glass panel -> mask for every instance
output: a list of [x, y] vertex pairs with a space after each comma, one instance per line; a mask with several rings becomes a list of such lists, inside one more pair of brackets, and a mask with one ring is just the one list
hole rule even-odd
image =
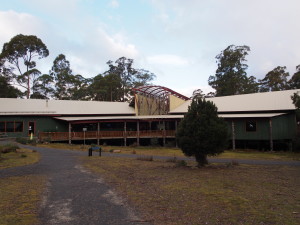
[[6, 122], [6, 132], [14, 132], [14, 122]]
[[246, 124], [246, 131], [251, 132], [257, 131], [256, 130], [256, 122], [254, 121], [247, 121]]
[[5, 132], [5, 122], [0, 122], [0, 132]]
[[15, 132], [23, 132], [23, 122], [15, 122]]

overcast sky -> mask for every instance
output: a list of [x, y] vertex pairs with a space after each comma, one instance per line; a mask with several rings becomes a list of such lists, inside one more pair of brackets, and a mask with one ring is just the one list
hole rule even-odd
[[294, 74], [296, 66], [300, 64], [300, 27], [299, 22], [300, 0], [131, 0], [0, 0], [0, 44], [2, 49], [3, 44], [17, 34], [34, 35], [38, 36], [48, 47], [50, 54], [47, 58], [38, 61], [37, 67], [43, 73], [48, 73], [52, 66], [54, 59], [62, 52], [70, 62], [73, 72], [88, 77], [93, 77], [107, 70], [106, 62], [123, 56], [134, 59], [134, 67], [146, 69], [156, 74], [155, 84], [165, 86], [190, 97], [193, 90], [200, 88], [209, 93], [210, 89], [207, 83], [209, 76], [214, 74], [217, 67], [215, 56], [230, 45], [248, 45], [251, 51], [248, 57], [248, 76], [253, 75], [259, 79], [264, 77], [267, 72], [278, 66], [287, 66], [289, 73]]

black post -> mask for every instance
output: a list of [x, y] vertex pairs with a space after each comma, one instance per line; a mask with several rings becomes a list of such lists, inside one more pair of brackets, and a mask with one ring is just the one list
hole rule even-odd
[[102, 149], [103, 148], [99, 147], [99, 157], [101, 157], [101, 153]]
[[88, 149], [88, 156], [92, 156], [92, 147]]

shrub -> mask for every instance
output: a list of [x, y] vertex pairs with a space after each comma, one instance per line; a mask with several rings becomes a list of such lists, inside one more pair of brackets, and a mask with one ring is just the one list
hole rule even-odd
[[15, 144], [6, 144], [8, 145], [1, 146], [0, 151], [1, 149], [1, 153], [3, 153], [16, 152], [17, 149], [19, 149], [19, 146]]
[[21, 158], [24, 158], [28, 156], [25, 154], [21, 154]]
[[17, 139], [16, 137], [16, 142], [20, 143], [21, 144], [25, 144], [23, 145], [27, 144], [28, 139], [23, 137], [18, 137]]

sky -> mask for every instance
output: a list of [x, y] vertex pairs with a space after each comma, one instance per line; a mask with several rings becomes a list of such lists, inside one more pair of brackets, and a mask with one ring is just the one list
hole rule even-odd
[[55, 58], [60, 54], [64, 54], [69, 61], [74, 74], [80, 74], [87, 78], [93, 77], [109, 69], [106, 62], [110, 60], [114, 61], [121, 57], [134, 59], [134, 68], [149, 70], [157, 76], [153, 84], [164, 86], [190, 97], [193, 91], [200, 88], [206, 93], [214, 90], [208, 85], [208, 79], [210, 75], [214, 75], [217, 68], [215, 57], [230, 45], [248, 45], [251, 50], [247, 56], [248, 76], [254, 76], [258, 79], [262, 79], [268, 72], [278, 66], [286, 66], [291, 75], [296, 71], [296, 66], [300, 64], [300, 25], [299, 20], [300, 0], [130, 0], [0, 0], [0, 47], [17, 34], [36, 35], [45, 43], [50, 52], [48, 57], [37, 61], [37, 68], [43, 73], [48, 73], [52, 66]]

